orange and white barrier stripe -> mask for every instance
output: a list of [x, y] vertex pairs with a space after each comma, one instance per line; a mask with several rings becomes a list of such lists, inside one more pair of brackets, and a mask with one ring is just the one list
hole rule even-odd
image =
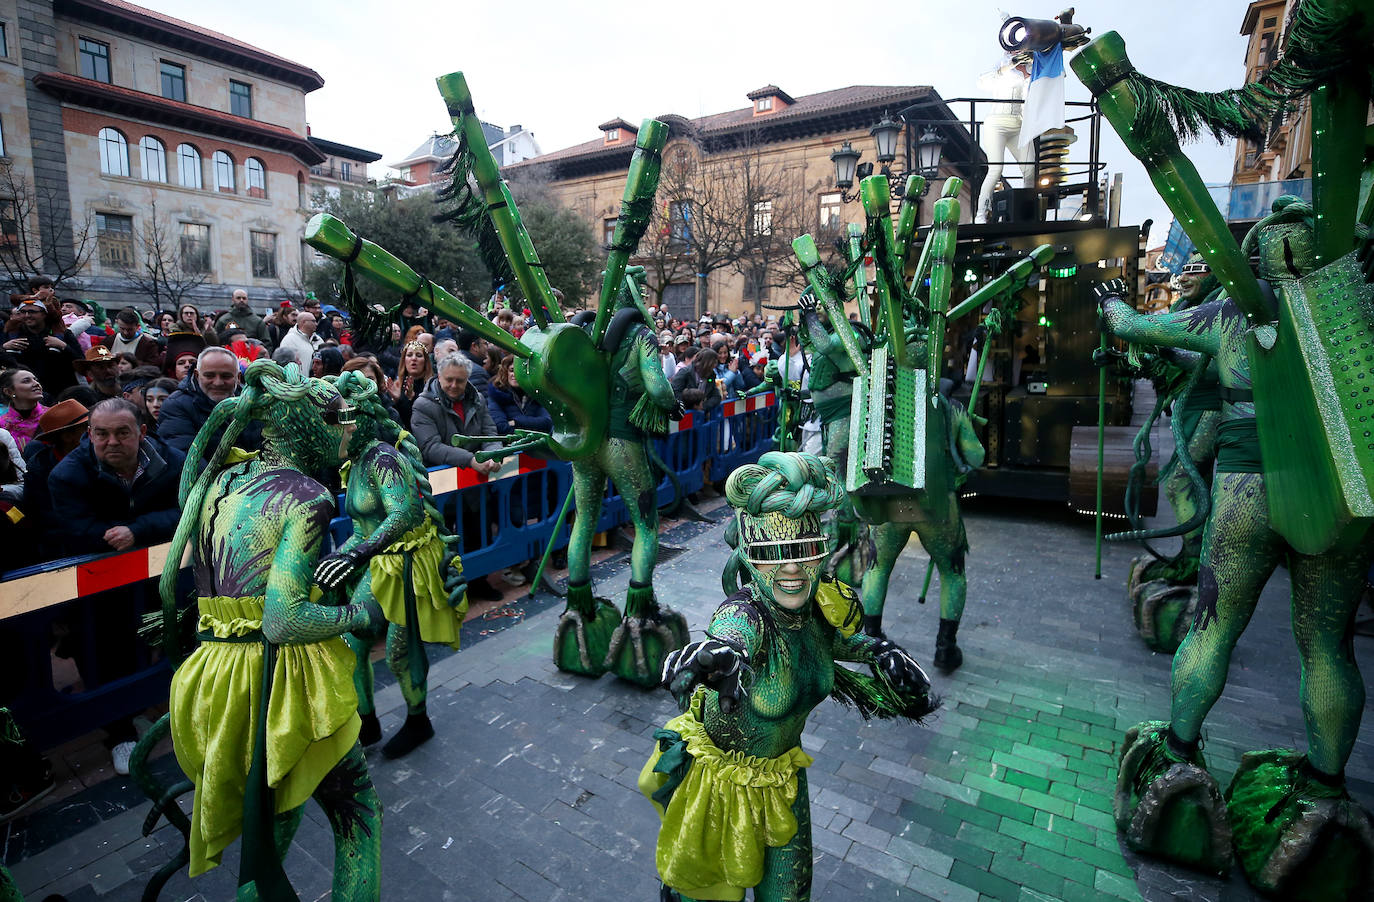
[[[108, 555], [60, 569], [0, 582], [0, 620], [16, 616], [95, 593], [134, 584], [161, 575], [170, 549], [170, 542], [156, 546]], [[505, 460], [502, 467], [488, 477], [466, 467], [451, 467], [429, 473], [434, 495], [443, 495], [484, 483], [493, 482], [545, 469], [548, 465], [547, 460], [520, 453]]]
[[[754, 396], [723, 402], [721, 409], [724, 417], [733, 417], [772, 406], [776, 404], [776, 395], [773, 391]], [[695, 412], [687, 412], [680, 421], [670, 421], [668, 425], [668, 433], [673, 434], [692, 428], [696, 421]]]

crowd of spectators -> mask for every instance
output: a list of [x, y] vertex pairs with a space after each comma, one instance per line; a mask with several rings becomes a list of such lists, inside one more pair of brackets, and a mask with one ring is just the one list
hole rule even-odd
[[[72, 556], [123, 551], [168, 542], [180, 518], [176, 491], [191, 443], [217, 403], [238, 393], [247, 364], [264, 356], [316, 376], [361, 370], [377, 383], [381, 400], [415, 439], [427, 466], [465, 467], [490, 476], [500, 465], [474, 456], [514, 430], [550, 431], [552, 417], [514, 378], [515, 357], [480, 336], [412, 303], [403, 307], [386, 340], [372, 347], [352, 334], [345, 313], [310, 296], [259, 315], [245, 290], [236, 290], [217, 314], [184, 302], [174, 311], [127, 307], [112, 312], [37, 282], [0, 313], [0, 573]], [[686, 322], [650, 308], [665, 375], [688, 410], [709, 411], [759, 385], [767, 362], [782, 355], [781, 334], [772, 318], [709, 316]], [[504, 298], [494, 296], [486, 314], [495, 325], [518, 338], [532, 323], [527, 311], [509, 309]], [[473, 497], [464, 496], [462, 529], [490, 536], [498, 527], [488, 510], [485, 522]], [[122, 769], [132, 748], [131, 725], [119, 722], [107, 726], [116, 769]], [[477, 601], [501, 596], [490, 582], [474, 578], [469, 590]], [[493, 577], [518, 585], [528, 578], [528, 568], [513, 568]], [[260, 431], [249, 429], [240, 440], [250, 450], [260, 441]], [[107, 676], [125, 663], [101, 661], [95, 667]], [[455, 445], [457, 434], [478, 440]]]

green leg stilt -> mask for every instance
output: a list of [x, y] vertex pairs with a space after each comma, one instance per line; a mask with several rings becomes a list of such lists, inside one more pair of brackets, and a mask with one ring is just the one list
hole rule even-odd
[[875, 560], [864, 576], [861, 586], [861, 599], [864, 611], [864, 622], [863, 631], [869, 636], [882, 637], [882, 619], [890, 578], [897, 559], [909, 540], [912, 530], [910, 524], [890, 523], [875, 524], [871, 530], [876, 550]]
[[933, 663], [948, 674], [962, 665], [963, 655], [957, 644], [957, 631], [966, 602], [967, 584], [965, 565], [968, 544], [963, 522], [956, 503], [951, 498], [952, 518], [941, 523], [919, 522], [913, 525], [923, 545], [940, 574], [940, 620]]
[[634, 542], [631, 557], [631, 581], [627, 594], [624, 620], [615, 631], [606, 654], [605, 667], [626, 680], [648, 687], [658, 686], [664, 658], [671, 651], [687, 643], [687, 625], [681, 614], [657, 603], [653, 589], [652, 580], [658, 549], [658, 514], [655, 493], [656, 487], [643, 443], [613, 438], [608, 440], [598, 455], [629, 509], [634, 531]]
[[554, 661], [559, 670], [595, 677], [605, 673], [604, 661], [611, 637], [621, 619], [620, 611], [608, 600], [594, 597], [590, 579], [590, 561], [593, 539], [600, 514], [607, 478], [596, 458], [573, 462], [573, 487], [576, 515], [570, 534], [568, 553], [569, 576], [566, 608], [559, 620], [554, 639]]

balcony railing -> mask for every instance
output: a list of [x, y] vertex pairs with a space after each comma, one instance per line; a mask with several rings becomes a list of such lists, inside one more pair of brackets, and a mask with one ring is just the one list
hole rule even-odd
[[360, 167], [356, 169], [350, 169], [346, 174], [342, 169], [335, 167], [315, 166], [310, 169], [311, 176], [363, 185], [369, 184], [371, 180], [366, 177], [365, 171]]

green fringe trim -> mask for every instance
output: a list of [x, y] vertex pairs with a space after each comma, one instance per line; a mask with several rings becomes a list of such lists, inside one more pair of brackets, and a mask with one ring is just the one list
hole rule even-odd
[[436, 203], [443, 207], [442, 211], [434, 216], [434, 222], [451, 223], [474, 238], [479, 255], [493, 277], [504, 282], [512, 292], [516, 287], [515, 279], [499, 237], [489, 216], [484, 198], [476, 188], [471, 177], [473, 156], [463, 129], [456, 126], [453, 135], [458, 141], [456, 150], [439, 171], [448, 174], [449, 180], [436, 194]]
[[662, 435], [667, 433], [669, 420], [668, 412], [654, 404], [648, 394], [643, 394], [635, 404], [629, 415], [629, 422], [634, 426], [643, 431], [652, 435]]
[[1290, 108], [1293, 101], [1334, 80], [1357, 76], [1369, 80], [1374, 73], [1370, 66], [1374, 59], [1364, 37], [1368, 29], [1362, 15], [1340, 17], [1315, 0], [1308, 0], [1298, 7], [1291, 26], [1283, 59], [1256, 82], [1237, 89], [1211, 93], [1196, 91], [1152, 79], [1134, 70], [1124, 79], [1139, 108], [1132, 129], [1148, 134], [1168, 127], [1183, 141], [1194, 140], [1206, 130], [1220, 143], [1228, 136], [1260, 142], [1274, 117]]
[[834, 668], [834, 686], [830, 695], [831, 699], [844, 706], [856, 708], [865, 721], [874, 717], [881, 719], [903, 718], [919, 723], [940, 707], [940, 699], [928, 693], [916, 697], [898, 691], [884, 675], [872, 676], [854, 671], [837, 663]]

